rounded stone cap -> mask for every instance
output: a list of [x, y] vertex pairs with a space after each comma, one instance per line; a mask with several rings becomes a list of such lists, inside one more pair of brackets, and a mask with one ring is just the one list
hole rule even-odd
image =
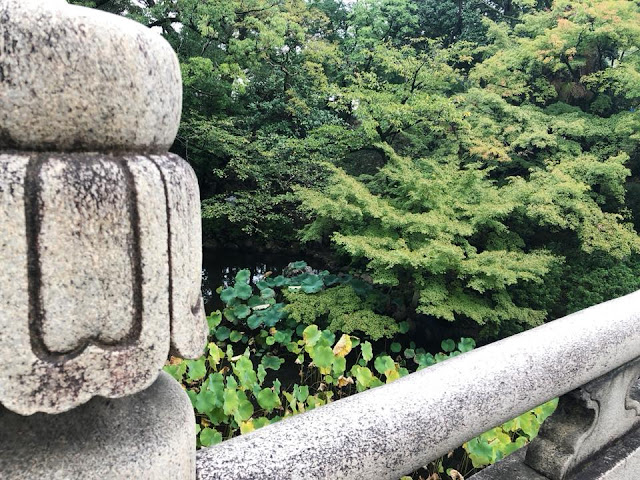
[[55, 151], [129, 151], [160, 152], [168, 149], [175, 138], [179, 124], [182, 100], [180, 68], [175, 54], [170, 46], [160, 35], [129, 19], [83, 7], [71, 6], [64, 1], [0, 0], [0, 149]]

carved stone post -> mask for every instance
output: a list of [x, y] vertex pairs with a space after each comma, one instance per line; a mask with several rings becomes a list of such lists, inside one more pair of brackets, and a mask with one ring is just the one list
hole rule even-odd
[[634, 480], [640, 477], [640, 376], [640, 359], [636, 359], [583, 386], [561, 397], [556, 412], [549, 417], [542, 426], [538, 435], [529, 446], [473, 476], [474, 480], [496, 480], [506, 478], [522, 480]]
[[181, 82], [178, 62], [172, 48], [158, 35], [130, 20], [84, 8], [69, 6], [62, 0], [0, 0], [0, 404], [0, 478], [133, 478], [178, 479], [195, 477], [195, 429], [190, 401], [179, 385], [160, 371], [169, 353], [189, 358], [201, 355], [207, 332], [201, 296], [201, 235], [198, 185], [193, 171], [182, 159], [166, 152], [176, 136], [181, 108]]
[[[614, 443], [619, 440], [624, 441], [625, 437], [632, 438], [632, 434], [640, 423], [640, 402], [638, 402], [638, 379], [640, 375], [640, 358], [620, 367], [580, 388], [561, 397], [556, 412], [548, 418], [541, 428], [539, 436], [532, 442], [527, 451], [524, 463], [551, 480], [559, 480], [589, 478], [590, 474], [596, 478], [639, 478], [638, 451], [640, 446], [635, 439], [635, 448], [622, 454]], [[600, 472], [598, 477], [594, 476], [594, 472]], [[607, 466], [607, 460], [614, 463]]]

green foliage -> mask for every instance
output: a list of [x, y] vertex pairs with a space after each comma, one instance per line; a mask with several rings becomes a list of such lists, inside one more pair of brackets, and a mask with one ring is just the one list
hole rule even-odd
[[[640, 42], [640, 10], [634, 1], [573, 2], [561, 1], [554, 2], [553, 8], [524, 17], [523, 22], [514, 29], [515, 35], [509, 37], [501, 35], [500, 49], [487, 48], [488, 58], [477, 67], [473, 78], [482, 82], [485, 88], [518, 103], [525, 100], [541, 104], [558, 101], [579, 105], [598, 114], [610, 114], [637, 105], [640, 93], [637, 87], [639, 53], [637, 47]], [[509, 86], [505, 85], [506, 75], [510, 78]]]
[[[408, 305], [417, 299], [418, 313], [452, 321], [473, 321], [484, 326], [484, 335], [492, 336], [515, 332], [561, 314], [567, 305], [561, 296], [548, 295], [543, 303], [535, 294], [546, 280], [556, 282], [553, 287], [575, 299], [585, 294], [568, 271], [575, 263], [597, 272], [594, 262], [622, 262], [629, 273], [637, 267], [640, 238], [631, 224], [637, 208], [625, 197], [635, 182], [629, 178], [639, 158], [638, 107], [640, 100], [632, 79], [640, 75], [639, 37], [640, 11], [635, 2], [599, 1], [572, 5], [562, 1], [536, 12], [537, 2], [521, 2], [511, 14], [528, 13], [515, 21], [500, 24], [484, 19], [488, 40], [480, 48], [457, 40], [447, 49], [423, 39], [413, 44], [385, 43], [385, 47], [371, 50], [365, 71], [353, 76], [346, 98], [357, 98], [358, 109], [350, 112], [353, 128], [362, 132], [355, 157], [351, 148], [329, 152], [331, 179], [323, 189], [297, 188], [298, 195], [310, 220], [301, 237], [306, 242], [328, 241], [377, 283], [388, 287]], [[638, 285], [625, 280], [622, 287], [602, 282], [594, 299], [607, 299], [633, 290]], [[436, 8], [427, 1], [422, 8]]]
[[[371, 343], [345, 333], [337, 340], [334, 331], [312, 323], [314, 319], [323, 320], [321, 315], [297, 319], [290, 314], [287, 298], [321, 298], [327, 292], [349, 289], [348, 301], [354, 303], [349, 310], [338, 306], [340, 318], [359, 314], [358, 305], [366, 306], [368, 315], [375, 316], [372, 310], [375, 293], [371, 287], [350, 276], [338, 276], [323, 272], [315, 273], [303, 262], [292, 262], [287, 276], [268, 277], [253, 286], [249, 284], [250, 274], [248, 270], [239, 271], [232, 286], [218, 290], [225, 307], [223, 312], [216, 312], [209, 316], [210, 340], [204, 356], [196, 360], [171, 359], [165, 367], [166, 371], [185, 384], [198, 418], [198, 445], [208, 446], [234, 435], [251, 431], [286, 416], [308, 410], [355, 391], [360, 391], [383, 383], [367, 368], [357, 364], [359, 357], [365, 364], [374, 359]], [[387, 382], [409, 372], [383, 353], [375, 359], [376, 368]], [[271, 377], [283, 368], [299, 370], [297, 379], [306, 383], [294, 383], [289, 378]], [[388, 329], [398, 332], [399, 328], [392, 319], [377, 315]], [[338, 315], [328, 306], [326, 316]], [[370, 299], [364, 301], [355, 291]]]
[[[296, 300], [299, 296], [318, 298], [323, 292], [348, 287], [355, 291], [348, 281], [324, 272], [312, 273], [304, 262], [295, 262], [287, 269], [289, 275], [263, 279], [254, 287], [246, 283], [250, 276], [247, 270], [238, 271], [234, 284], [220, 292], [226, 307], [223, 313], [216, 311], [209, 316], [210, 338], [204, 356], [196, 360], [170, 359], [164, 370], [183, 383], [193, 404], [197, 420], [197, 445], [206, 447], [236, 435], [250, 432], [288, 416], [307, 411], [342, 397], [388, 383], [408, 374], [472, 350], [476, 345], [474, 339], [462, 337], [458, 342], [448, 338], [441, 342], [442, 351], [432, 354], [410, 342], [409, 348], [404, 348], [397, 334], [387, 352], [380, 342], [371, 343], [369, 336], [357, 337], [343, 332], [338, 338], [338, 333], [309, 322], [304, 316], [296, 319], [286, 313], [288, 306], [280, 310], [274, 326], [251, 329], [248, 316], [236, 315], [239, 305], [245, 305], [255, 313], [275, 308], [283, 292], [290, 293], [288, 289], [294, 288]], [[526, 443], [536, 435], [541, 423], [555, 408], [555, 403], [550, 402], [466, 443], [464, 447], [475, 468], [492, 463]], [[303, 291], [301, 287], [308, 279], [317, 277], [324, 282], [339, 285], [316, 293]], [[246, 285], [252, 293], [247, 301], [230, 292], [243, 291]], [[238, 332], [243, 335], [234, 342], [229, 332]], [[368, 289], [354, 282], [360, 292]], [[284, 374], [293, 369], [293, 376]], [[442, 460], [435, 464], [442, 468]]]
[[503, 424], [467, 442], [463, 446], [472, 462], [474, 468], [480, 468], [495, 463], [528, 443], [536, 437], [540, 427], [546, 418], [554, 412], [557, 406], [558, 399], [554, 399]]
[[[517, 319], [530, 325], [540, 324], [544, 317], [544, 313], [514, 304], [507, 291], [510, 286], [525, 282], [540, 283], [554, 261], [554, 257], [544, 250], [525, 251], [516, 235], [510, 235], [505, 220], [515, 208], [516, 204], [500, 196], [498, 187], [486, 179], [486, 173], [474, 167], [462, 167], [455, 158], [447, 161], [426, 158], [416, 162], [396, 154], [385, 145], [389, 161], [372, 180], [364, 183], [337, 169], [330, 186], [322, 193], [309, 190], [301, 191], [303, 205], [316, 219], [305, 232], [305, 240], [314, 240], [333, 230], [332, 239], [340, 249], [365, 265], [375, 283], [392, 286], [413, 285], [419, 297], [418, 310], [425, 314], [453, 321], [458, 318], [469, 318], [480, 324], [508, 322]], [[383, 196], [380, 189], [382, 185], [390, 187]]]
[[[579, 2], [536, 0], [441, 0], [277, 1], [118, 0], [77, 2], [125, 15], [160, 30], [176, 50], [181, 63], [185, 93], [182, 125], [174, 149], [194, 166], [201, 185], [205, 234], [228, 244], [247, 234], [266, 244], [291, 242], [301, 226], [304, 240], [332, 246], [359, 276], [370, 276], [388, 295], [427, 323], [432, 318], [478, 323], [487, 337], [513, 333], [564, 313], [568, 298], [586, 297], [605, 300], [635, 288], [626, 275], [636, 271], [639, 253], [637, 176], [640, 168], [640, 6], [627, 0], [599, 0]], [[353, 333], [359, 323], [380, 335], [393, 334], [359, 293], [361, 301], [346, 319], [317, 319]], [[602, 262], [624, 264], [623, 288], [603, 282], [596, 295], [594, 282], [575, 283], [576, 264], [590, 277]], [[307, 279], [301, 290], [328, 296], [349, 296], [348, 288], [329, 292], [317, 280]], [[266, 317], [249, 315], [252, 329], [276, 322], [276, 308]], [[244, 301], [244, 291], [224, 293]], [[564, 294], [552, 295], [545, 282]], [[235, 315], [241, 318], [248, 310], [239, 308]]]
[[[246, 269], [237, 273], [234, 285], [219, 291], [225, 306], [224, 313], [216, 312], [209, 316], [210, 340], [204, 356], [196, 360], [181, 360], [173, 357], [164, 369], [185, 385], [198, 417], [198, 445], [207, 446], [239, 433], [245, 433], [285, 416], [308, 410], [355, 391], [361, 391], [393, 380], [408, 373], [402, 356], [395, 360], [384, 352], [374, 357], [371, 343], [344, 333], [338, 339], [334, 332], [312, 323], [307, 325], [292, 318], [277, 300], [281, 295], [279, 291], [293, 288], [297, 296], [317, 297], [323, 293], [304, 292], [301, 286], [325, 282], [353, 289], [348, 282], [359, 283], [350, 278], [340, 279], [325, 272], [311, 273], [304, 262], [291, 263], [291, 276], [280, 276], [263, 280], [254, 287], [247, 283], [250, 276]], [[280, 372], [282, 367], [299, 369], [298, 382], [302, 379], [306, 383], [283, 383], [285, 377], [273, 379], [268, 372]], [[255, 329], [251, 324], [251, 317], [261, 314], [261, 322]], [[366, 365], [371, 363], [380, 379]], [[244, 308], [251, 312], [248, 316]]]
[[375, 341], [383, 337], [391, 337], [399, 332], [399, 327], [393, 318], [374, 313], [375, 301], [364, 299], [356, 294], [352, 286], [348, 284], [343, 284], [335, 287], [329, 288], [315, 295], [305, 295], [297, 291], [285, 291], [284, 295], [288, 303], [285, 309], [292, 319], [301, 323], [318, 323], [323, 325], [331, 331], [349, 333], [362, 332]]
[[613, 296], [618, 297], [640, 289], [640, 260], [636, 257], [621, 261], [605, 256], [594, 256], [590, 257], [589, 262], [580, 263], [576, 261], [568, 263], [568, 281], [574, 282], [574, 287], [563, 296], [567, 310], [560, 313], [564, 314], [571, 313], [608, 300]]
[[467, 352], [475, 348], [476, 344], [472, 338], [462, 337], [458, 343], [451, 339], [446, 339], [441, 342], [441, 347], [443, 351], [435, 354], [427, 353], [424, 349], [420, 348], [416, 350], [409, 348], [404, 351], [404, 357], [408, 359], [412, 358], [414, 363], [418, 365], [417, 370], [420, 370]]

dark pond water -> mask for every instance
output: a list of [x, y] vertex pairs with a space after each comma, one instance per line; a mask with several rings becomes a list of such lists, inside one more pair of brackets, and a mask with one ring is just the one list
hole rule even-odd
[[255, 283], [262, 279], [267, 272], [271, 272], [275, 275], [279, 274], [291, 262], [304, 259], [298, 253], [286, 254], [263, 253], [250, 251], [203, 248], [203, 273], [202, 289], [206, 313], [222, 308], [222, 304], [215, 292], [217, 288], [221, 286], [225, 287], [231, 284], [237, 272], [243, 269], [249, 269], [251, 273], [251, 282]]

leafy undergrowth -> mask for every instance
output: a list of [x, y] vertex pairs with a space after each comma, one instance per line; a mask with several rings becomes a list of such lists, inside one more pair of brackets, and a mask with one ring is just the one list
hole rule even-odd
[[[209, 314], [210, 337], [204, 355], [195, 361], [171, 357], [164, 369], [184, 385], [196, 411], [197, 447], [210, 446], [237, 435], [250, 432], [288, 416], [304, 412], [346, 396], [391, 382], [401, 377], [469, 351], [476, 346], [472, 338], [446, 339], [441, 342], [441, 352], [430, 353], [407, 338], [409, 325], [381, 314], [377, 307], [379, 295], [372, 286], [354, 277], [313, 271], [303, 262], [294, 262], [282, 275], [262, 280], [252, 287], [248, 269], [237, 273], [234, 285], [218, 291], [226, 309]], [[465, 443], [461, 449], [424, 467], [414, 478], [462, 478], [477, 469], [495, 462], [529, 442], [537, 433], [541, 423], [555, 408], [555, 402], [549, 402]]]

